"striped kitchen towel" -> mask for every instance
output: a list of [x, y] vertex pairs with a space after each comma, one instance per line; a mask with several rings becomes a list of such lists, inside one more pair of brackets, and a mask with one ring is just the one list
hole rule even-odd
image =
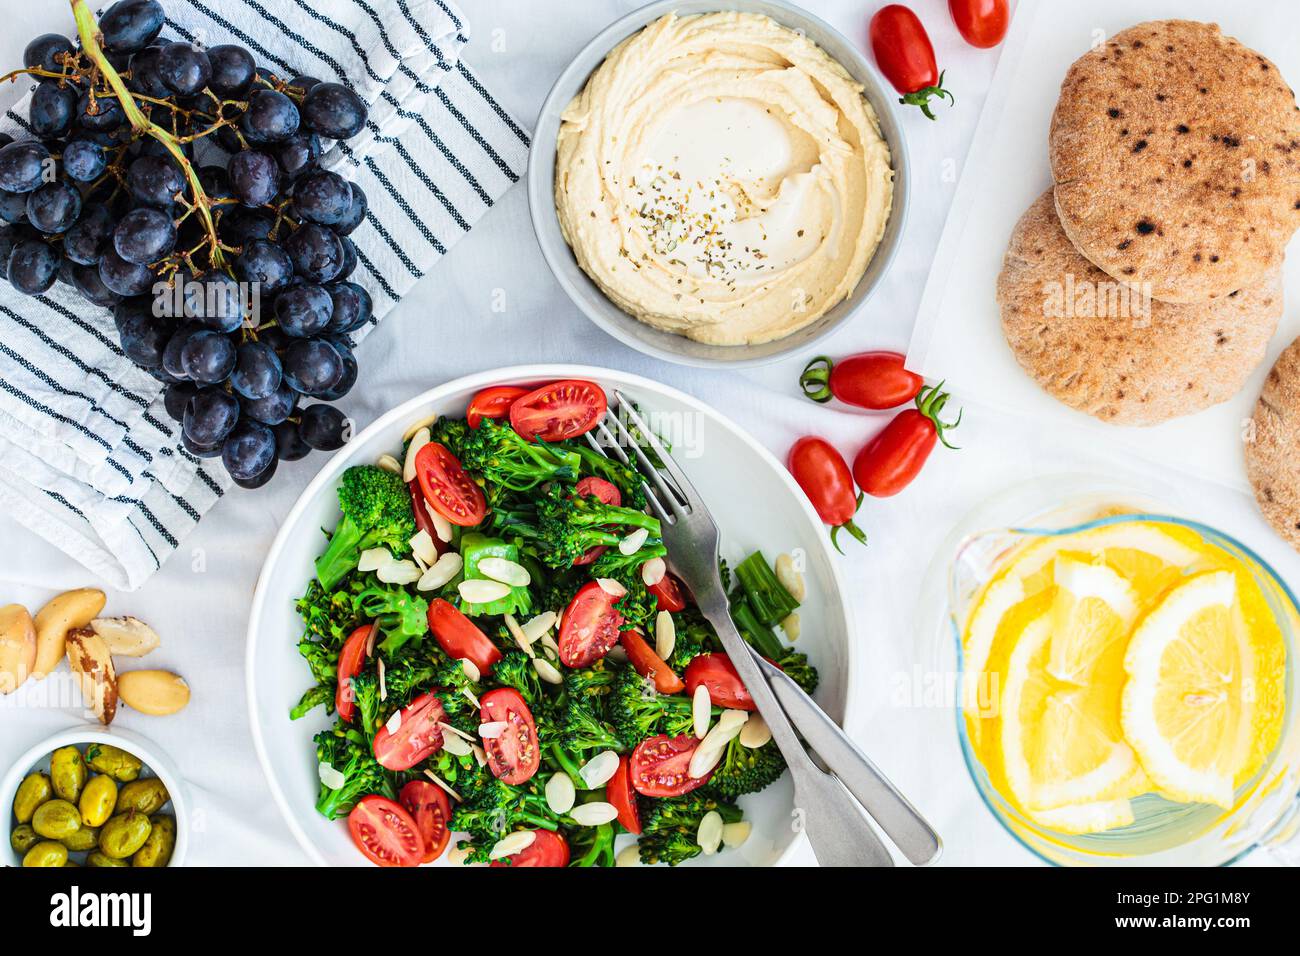
[[[377, 320], [518, 180], [526, 162], [528, 137], [460, 58], [470, 27], [448, 0], [165, 0], [166, 35], [210, 46], [231, 41], [247, 47], [261, 65], [287, 77], [300, 74], [349, 83], [371, 105], [367, 127], [359, 136], [332, 149], [323, 162], [360, 183], [370, 201], [367, 219], [352, 235], [360, 262], [352, 278], [371, 292]], [[0, 507], [121, 589], [136, 589], [151, 575], [230, 485], [220, 462], [197, 459], [180, 447], [180, 427], [163, 411], [160, 384], [123, 357], [110, 312], [88, 304], [60, 283], [42, 296], [26, 297], [0, 282]], [[21, 139], [29, 131], [25, 99], [7, 112], [0, 127]]]

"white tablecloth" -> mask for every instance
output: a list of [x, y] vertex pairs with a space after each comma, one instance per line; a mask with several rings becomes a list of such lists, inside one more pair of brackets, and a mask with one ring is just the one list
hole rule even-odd
[[[1035, 861], [994, 822], [969, 781], [958, 750], [952, 708], [924, 700], [909, 705], [906, 690], [927, 677], [930, 635], [917, 635], [920, 581], [947, 531], [970, 510], [1009, 485], [1031, 477], [1061, 473], [1114, 473], [1120, 464], [1093, 449], [1070, 446], [1048, 428], [969, 406], [950, 453], [941, 449], [917, 481], [897, 498], [866, 502], [859, 519], [872, 541], [865, 551], [849, 541], [843, 564], [859, 624], [862, 699], [849, 731], [942, 833], [947, 864], [1028, 864]], [[797, 376], [809, 355], [748, 373], [693, 370], [644, 358], [599, 332], [572, 306], [551, 276], [534, 242], [523, 187], [517, 186], [408, 296], [360, 348], [361, 383], [341, 405], [360, 425], [431, 385], [471, 371], [528, 362], [577, 361], [635, 371], [710, 400], [782, 457], [796, 436], [811, 432], [826, 435], [850, 457], [887, 418], [818, 407], [798, 395]], [[217, 865], [306, 864], [273, 805], [249, 736], [242, 668], [248, 605], [263, 555], [296, 497], [324, 460], [320, 453], [281, 468], [271, 486], [252, 492], [233, 491], [216, 505], [158, 574], [134, 595], [110, 593], [107, 613], [139, 615], [163, 635], [163, 646], [148, 661], [183, 673], [193, 688], [193, 702], [182, 714], [161, 720], [126, 711], [118, 720], [164, 747], [187, 780], [197, 810], [189, 863]], [[940, 106], [933, 124], [912, 109], [903, 114], [913, 169], [913, 201], [905, 241], [887, 283], [855, 321], [820, 348], [830, 354], [906, 345], [925, 277], [998, 54], [967, 49], [952, 28], [943, 0], [916, 0], [958, 103]], [[467, 59], [516, 117], [530, 125], [555, 75], [605, 23], [641, 5], [637, 0], [477, 0], [464, 6], [474, 29]], [[34, 609], [57, 590], [100, 583], [68, 557], [0, 515], [0, 603], [21, 602]], [[1274, 539], [1246, 496], [1179, 477], [1177, 492], [1184, 508], [1261, 549], [1288, 580], [1300, 582], [1300, 559]], [[77, 709], [22, 706], [0, 698], [0, 768], [42, 737], [81, 719]], [[71, 32], [71, 17], [63, 5], [1, 0], [0, 64], [17, 64], [27, 39], [45, 31]], [[805, 0], [805, 5], [862, 44], [873, 5], [856, 0]], [[0, 89], [0, 109], [16, 95]]]

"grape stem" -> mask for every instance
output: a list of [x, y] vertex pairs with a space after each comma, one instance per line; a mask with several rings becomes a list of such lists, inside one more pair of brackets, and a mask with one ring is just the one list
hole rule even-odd
[[224, 268], [225, 263], [208, 199], [201, 186], [196, 172], [181, 148], [179, 138], [151, 121], [140, 108], [120, 75], [108, 60], [99, 42], [100, 36], [97, 23], [86, 0], [70, 0], [83, 50], [105, 78], [135, 131], [153, 138], [160, 142], [177, 161], [192, 191], [193, 205], [198, 209], [208, 236], [210, 265], [219, 269]]

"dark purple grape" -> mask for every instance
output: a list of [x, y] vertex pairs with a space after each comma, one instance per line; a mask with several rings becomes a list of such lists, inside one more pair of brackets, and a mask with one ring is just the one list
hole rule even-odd
[[237, 206], [233, 208], [227, 207], [221, 212], [218, 230], [220, 236], [228, 245], [241, 246], [251, 241], [268, 238], [275, 225], [275, 215], [268, 210]]
[[349, 393], [356, 383], [359, 373], [359, 367], [350, 347], [340, 341], [331, 339], [332, 343], [341, 356], [344, 368], [343, 375], [332, 387], [320, 393], [317, 397], [325, 401], [333, 402], [339, 400]]
[[278, 389], [268, 397], [258, 400], [242, 400], [241, 404], [244, 416], [268, 425], [276, 425], [288, 419], [296, 407], [299, 395], [283, 382]]
[[0, 220], [16, 225], [26, 223], [27, 219], [26, 207], [28, 193], [16, 193], [0, 190]]
[[158, 99], [164, 99], [170, 96], [171, 92], [162, 81], [158, 71], [158, 59], [161, 47], [156, 45], [146, 47], [133, 55], [130, 61], [131, 76], [128, 86], [134, 91]]
[[274, 435], [269, 427], [256, 421], [242, 420], [232, 431], [223, 444], [222, 463], [233, 479], [247, 481], [258, 476], [275, 462], [276, 443]]
[[0, 132], [0, 149], [8, 145], [14, 141], [13, 137], [7, 133]]
[[353, 274], [359, 262], [357, 249], [355, 243], [348, 237], [344, 236], [339, 239], [344, 255], [342, 264], [338, 273], [335, 278], [335, 282], [346, 280]]
[[324, 404], [314, 404], [303, 409], [298, 427], [300, 436], [305, 444], [316, 450], [331, 451], [342, 447], [346, 442], [347, 419], [342, 412], [332, 405]]
[[300, 119], [298, 108], [288, 96], [275, 90], [259, 89], [250, 94], [247, 108], [240, 120], [240, 127], [249, 143], [262, 144], [283, 142], [298, 132]]
[[64, 237], [64, 255], [75, 263], [89, 266], [96, 265], [112, 237], [114, 226], [113, 218], [107, 207], [99, 203], [90, 203], [83, 208], [82, 213], [75, 224], [68, 230]]
[[302, 440], [297, 423], [288, 421], [284, 421], [272, 427], [276, 442], [276, 455], [278, 459], [286, 461], [297, 461], [307, 456], [312, 449]]
[[80, 295], [95, 305], [111, 308], [122, 298], [107, 288], [103, 283], [96, 265], [74, 264], [72, 270], [72, 286]]
[[235, 347], [228, 336], [215, 331], [203, 330], [190, 336], [181, 349], [181, 365], [188, 377], [197, 383], [210, 384], [224, 381], [229, 376], [235, 365], [236, 357]]
[[330, 325], [333, 312], [333, 302], [329, 293], [319, 285], [303, 284], [286, 289], [275, 298], [275, 315], [279, 326], [285, 334], [297, 338], [305, 338], [326, 330]]
[[313, 223], [307, 223], [302, 225], [284, 241], [283, 245], [293, 262], [296, 273], [310, 282], [325, 283], [333, 280], [341, 270], [344, 260], [344, 252], [339, 238], [329, 228]]
[[160, 32], [164, 22], [164, 12], [160, 3], [155, 0], [117, 0], [99, 19], [99, 29], [103, 35], [103, 45], [106, 50], [117, 53], [130, 53], [140, 50], [150, 44]]
[[76, 89], [69, 85], [62, 85], [57, 81], [49, 80], [38, 85], [31, 98], [29, 110], [29, 119], [36, 135], [42, 139], [63, 137], [71, 130], [75, 117], [79, 95]]
[[183, 423], [185, 410], [189, 402], [199, 392], [199, 386], [189, 382], [179, 382], [167, 386], [164, 390], [163, 397], [165, 410], [171, 419]]
[[210, 444], [202, 444], [195, 442], [186, 434], [182, 432], [181, 442], [186, 451], [199, 458], [215, 458], [220, 456], [222, 445], [220, 441]]
[[359, 96], [347, 87], [337, 83], [321, 83], [312, 87], [303, 98], [301, 113], [304, 121], [309, 128], [326, 138], [338, 140], [352, 138], [364, 128], [367, 116], [367, 108]]
[[183, 174], [173, 160], [153, 155], [142, 155], [131, 163], [127, 172], [127, 180], [132, 196], [140, 202], [163, 209], [168, 209], [175, 203], [177, 195], [184, 191], [185, 183]]
[[[191, 336], [205, 329], [199, 322], [186, 322], [178, 327], [171, 335], [164, 350], [162, 360], [162, 367], [171, 375], [178, 379], [185, 380], [189, 377], [183, 363], [183, 348]], [[158, 312], [158, 305], [155, 299], [154, 312]]]
[[369, 322], [373, 312], [373, 305], [369, 293], [361, 286], [351, 282], [338, 282], [325, 287], [333, 302], [333, 316], [328, 328], [330, 333], [349, 333], [357, 330]]
[[62, 154], [62, 165], [65, 175], [72, 180], [80, 182], [91, 182], [103, 174], [107, 167], [107, 157], [103, 148], [97, 144], [87, 139], [73, 139], [66, 144]]
[[299, 74], [289, 81], [289, 86], [293, 87], [304, 94], [315, 86], [320, 84], [321, 80], [313, 76], [303, 74]]
[[273, 348], [261, 342], [246, 342], [237, 348], [237, 359], [235, 369], [230, 377], [232, 389], [240, 396], [254, 401], [268, 397], [278, 389], [282, 380], [281, 363]]
[[365, 219], [368, 203], [366, 195], [357, 182], [350, 182], [351, 202], [349, 210], [333, 228], [336, 233], [341, 236], [350, 235]]
[[351, 190], [347, 180], [332, 171], [319, 170], [302, 176], [294, 186], [294, 210], [299, 219], [328, 226], [336, 225], [349, 213], [352, 203]]
[[162, 46], [158, 55], [157, 66], [158, 76], [169, 89], [182, 96], [194, 95], [207, 86], [212, 74], [212, 67], [207, 54], [200, 48], [190, 43], [178, 41], [167, 43]]
[[7, 226], [0, 226], [0, 279], [7, 280], [8, 262], [14, 246], [23, 238], [19, 231]]
[[55, 249], [39, 239], [30, 238], [16, 242], [8, 258], [7, 277], [14, 288], [30, 296], [43, 293], [53, 286], [58, 277], [61, 257]]
[[268, 483], [275, 474], [278, 464], [278, 458], [272, 457], [270, 464], [259, 473], [251, 478], [247, 479], [232, 476], [232, 479], [237, 486], [248, 490], [252, 490], [263, 486]]
[[163, 355], [172, 329], [171, 323], [154, 315], [152, 309], [152, 301], [146, 297], [125, 298], [115, 306], [114, 318], [123, 352], [136, 364], [148, 368], [161, 368]]
[[211, 200], [235, 198], [225, 166], [210, 164], [198, 167], [197, 174], [200, 186], [207, 197]]
[[55, 234], [64, 232], [74, 224], [81, 212], [82, 204], [81, 193], [68, 182], [58, 181], [44, 184], [27, 196], [27, 218], [31, 225], [42, 233]]
[[140, 295], [150, 290], [155, 281], [155, 275], [147, 266], [128, 262], [120, 257], [111, 245], [104, 249], [98, 264], [99, 273], [104, 285], [116, 294], [127, 297]]
[[243, 283], [259, 283], [259, 295], [274, 295], [287, 287], [294, 274], [293, 264], [287, 253], [277, 245], [265, 240], [255, 240], [246, 244], [232, 265], [236, 276]]
[[74, 46], [68, 38], [58, 34], [48, 33], [39, 36], [29, 42], [24, 51], [23, 58], [24, 68], [37, 68], [53, 72], [62, 72], [65, 68], [58, 58], [62, 55], [74, 52]]
[[49, 150], [40, 143], [32, 141], [19, 141], [0, 148], [0, 189], [14, 193], [28, 193], [39, 187], [46, 178], [46, 169], [50, 170], [52, 180], [53, 166]]
[[209, 48], [207, 52], [211, 65], [212, 73], [209, 85], [212, 91], [224, 99], [241, 99], [251, 87], [254, 78], [256, 65], [252, 55], [243, 47], [232, 44], [223, 44]]
[[76, 121], [79, 126], [86, 130], [102, 133], [107, 133], [123, 127], [127, 122], [125, 114], [116, 98], [112, 96], [97, 96], [92, 99], [89, 92], [83, 92], [78, 99]]
[[244, 317], [244, 304], [239, 283], [232, 277], [223, 273], [211, 273], [185, 285], [185, 297], [186, 315], [198, 320], [211, 329], [221, 333], [231, 333], [242, 324]]
[[176, 230], [171, 220], [167, 215], [152, 207], [141, 207], [130, 212], [123, 218], [114, 231], [114, 247], [120, 257], [129, 262], [143, 264], [153, 263], [170, 253], [175, 246]]
[[183, 417], [183, 433], [196, 445], [209, 447], [220, 443], [229, 435], [239, 420], [241, 406], [236, 398], [223, 389], [200, 389], [192, 398], [185, 409]]
[[333, 344], [326, 339], [300, 339], [287, 348], [282, 360], [284, 378], [291, 388], [304, 395], [320, 396], [339, 383], [345, 372], [342, 356]]
[[279, 169], [275, 160], [268, 154], [246, 149], [234, 156], [227, 167], [234, 195], [246, 206], [263, 206], [275, 199], [279, 190]]
[[293, 181], [302, 174], [314, 168], [320, 157], [322, 150], [319, 137], [315, 133], [299, 132], [276, 146], [275, 152], [276, 158], [286, 180]]

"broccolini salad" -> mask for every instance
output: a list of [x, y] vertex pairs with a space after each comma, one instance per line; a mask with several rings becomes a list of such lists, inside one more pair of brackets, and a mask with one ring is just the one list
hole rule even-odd
[[[785, 772], [784, 761], [715, 633], [671, 571], [658, 520], [649, 513], [638, 472], [593, 450], [581, 436], [605, 416], [606, 396], [596, 383], [569, 379], [534, 387], [496, 386], [474, 396], [463, 418], [440, 417], [410, 430], [402, 454], [346, 470], [337, 489], [341, 516], [316, 564], [316, 575], [297, 604], [305, 629], [299, 647], [315, 681], [291, 713], [295, 720], [321, 706], [334, 716], [334, 726], [314, 737], [321, 781], [317, 810], [328, 819], [345, 819], [358, 850], [379, 866], [416, 866], [450, 853], [461, 862], [511, 866], [609, 866], [629, 862], [674, 864], [741, 844], [749, 832], [737, 798], [764, 789]], [[819, 677], [805, 655], [788, 648], [777, 632], [800, 605], [758, 551], [724, 572], [736, 625], [750, 644], [811, 692]]]

